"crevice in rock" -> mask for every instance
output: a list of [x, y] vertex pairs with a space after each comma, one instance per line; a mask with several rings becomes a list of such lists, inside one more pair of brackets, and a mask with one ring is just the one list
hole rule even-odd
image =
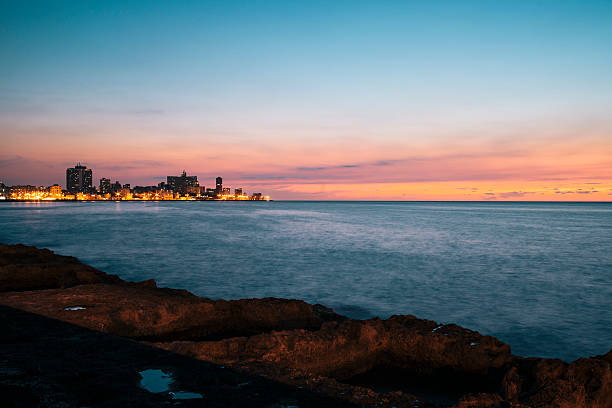
[[305, 330], [311, 332], [319, 330], [321, 326], [315, 326], [308, 324], [301, 324], [297, 323], [294, 325], [285, 323], [283, 326], [270, 327], [266, 328], [258, 328], [243, 330], [237, 329], [211, 333], [207, 331], [196, 328], [187, 330], [178, 330], [157, 335], [137, 336], [123, 336], [139, 341], [143, 341], [153, 343], [169, 343], [177, 341], [208, 342], [220, 341], [235, 338], [244, 337], [248, 337], [265, 334], [269, 334], [275, 331], [294, 330]]
[[494, 393], [499, 391], [501, 379], [501, 370], [492, 370], [485, 374], [458, 372], [449, 367], [443, 367], [427, 372], [396, 367], [388, 364], [381, 364], [365, 372], [343, 380], [343, 383], [369, 388], [380, 393], [386, 393], [396, 391], [400, 391], [441, 406], [448, 406], [456, 404], [460, 401], [461, 397], [469, 394]]

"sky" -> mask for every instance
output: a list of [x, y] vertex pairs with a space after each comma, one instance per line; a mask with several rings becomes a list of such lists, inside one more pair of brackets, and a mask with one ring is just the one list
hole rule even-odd
[[6, 184], [65, 185], [65, 169], [81, 161], [94, 170], [94, 180], [104, 177], [133, 185], [153, 185], [183, 171], [198, 176], [201, 185], [213, 185], [215, 176], [223, 176], [224, 184], [270, 195], [273, 199], [338, 200], [519, 200], [612, 201], [612, 1], [316, 1], [58, 1], [0, 0], [0, 180]]

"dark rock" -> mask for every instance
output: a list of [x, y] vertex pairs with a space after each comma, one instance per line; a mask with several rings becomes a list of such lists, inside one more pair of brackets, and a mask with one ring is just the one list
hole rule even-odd
[[600, 356], [598, 357], [606, 361], [612, 365], [612, 351], [611, 349], [608, 353], [602, 356]]
[[135, 283], [134, 284], [139, 286], [153, 288], [157, 288], [157, 284], [155, 280], [153, 279], [149, 279], [147, 280]]
[[374, 319], [364, 321], [350, 320], [340, 323], [326, 323], [317, 331], [296, 330], [275, 332], [248, 337], [233, 338], [212, 342], [177, 342], [157, 345], [173, 351], [224, 364], [238, 364], [255, 362], [290, 369], [298, 369], [312, 375], [327, 376], [342, 381], [377, 367], [393, 367], [404, 368], [420, 375], [432, 375], [442, 370], [458, 373], [486, 376], [511, 361], [510, 348], [499, 340], [464, 329], [447, 335], [443, 331], [431, 332], [437, 326], [435, 322], [410, 318], [395, 317], [385, 321]]
[[506, 372], [503, 378], [501, 384], [501, 394], [506, 400], [515, 401], [518, 399], [521, 390], [522, 382], [517, 367], [513, 366]]
[[0, 247], [0, 292], [29, 290], [53, 288], [64, 288], [82, 284], [105, 283], [117, 283], [122, 281], [119, 277], [107, 274], [87, 265], [83, 264], [73, 257], [57, 255], [47, 249], [37, 249], [36, 247], [20, 245], [6, 245]]
[[324, 321], [333, 315], [327, 310], [322, 316], [321, 309], [299, 300], [289, 300], [270, 298], [229, 301], [200, 298], [186, 291], [160, 288], [147, 284], [99, 284], [81, 285], [63, 289], [54, 289], [32, 292], [5, 292], [0, 303], [35, 313], [69, 322], [92, 329], [141, 340], [160, 341], [195, 339], [216, 339], [238, 336], [246, 336], [274, 330], [300, 328], [310, 330], [317, 330]]
[[[315, 393], [307, 389], [294, 387], [261, 377], [178, 355], [131, 340], [94, 331], [56, 320], [0, 305], [0, 406], [9, 408], [144, 407], [250, 407], [263, 408], [296, 406], [303, 407], [348, 407], [353, 405], [339, 399]], [[169, 391], [183, 391], [202, 394], [204, 399], [174, 400], [169, 392], [151, 393], [140, 387], [141, 377], [138, 372], [151, 368], [160, 369], [172, 374], [175, 380]]]
[[569, 364], [557, 359], [544, 359], [534, 358], [526, 359], [516, 358], [515, 363], [521, 376], [525, 378], [521, 392], [520, 399], [530, 405], [537, 407], [556, 407], [563, 408], [575, 407], [608, 408], [612, 407], [612, 369], [610, 363], [601, 358], [581, 358]]
[[[279, 407], [295, 404], [305, 406], [320, 398], [316, 404], [355, 404], [360, 406], [433, 407], [612, 408], [612, 353], [568, 363], [556, 359], [524, 358], [512, 356], [508, 345], [496, 339], [452, 324], [444, 325], [410, 316], [394, 316], [388, 319], [355, 320], [346, 318], [321, 305], [311, 305], [302, 301], [270, 298], [229, 301], [200, 298], [184, 290], [158, 288], [154, 280], [128, 283], [82, 264], [74, 258], [55, 255], [51, 251], [16, 245], [0, 247], [0, 304], [34, 313], [6, 312], [0, 332], [1, 350], [11, 362], [13, 351], [22, 358], [16, 366], [4, 367], [0, 358], [0, 391], [13, 406], [35, 405], [54, 406], [55, 401], [70, 401], [62, 406], [117, 406], [108, 396], [120, 392], [132, 392], [135, 373], [118, 373], [132, 388], [109, 384], [90, 370], [92, 355], [100, 356], [96, 366], [110, 376], [109, 365], [120, 364], [117, 359], [135, 364], [130, 353], [140, 354], [126, 345], [170, 356], [183, 355], [184, 362], [198, 362], [216, 370], [208, 379], [207, 392], [215, 394], [217, 406], [231, 405], [237, 401], [242, 405], [259, 406], [248, 399], [236, 399], [232, 390], [251, 386], [213, 382], [222, 366], [231, 368], [232, 376], [246, 376], [247, 382], [268, 381], [272, 395], [288, 386], [295, 397], [276, 399], [274, 404], [253, 394], [253, 401]], [[120, 404], [129, 406], [142, 396], [143, 406], [168, 404], [167, 399], [142, 395], [142, 390]], [[40, 364], [51, 357], [61, 373], [54, 377]], [[87, 358], [73, 358], [73, 348], [92, 351]], [[53, 357], [42, 355], [45, 346], [41, 339], [53, 344], [48, 351]], [[190, 382], [188, 371], [177, 370], [184, 383]], [[114, 337], [109, 334], [145, 341], [148, 345]], [[29, 326], [22, 321], [43, 320]], [[114, 346], [123, 349], [113, 358]], [[29, 356], [27, 349], [31, 346], [37, 352]]]

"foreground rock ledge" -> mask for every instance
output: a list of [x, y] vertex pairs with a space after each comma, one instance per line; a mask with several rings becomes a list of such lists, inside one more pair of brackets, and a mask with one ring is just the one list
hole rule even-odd
[[[298, 397], [293, 403], [299, 406], [337, 405], [417, 407], [577, 407], [612, 408], [612, 351], [603, 356], [580, 359], [569, 364], [557, 359], [523, 358], [511, 355], [509, 346], [494, 338], [454, 325], [444, 325], [410, 316], [394, 316], [388, 319], [352, 320], [339, 315], [321, 305], [311, 305], [302, 301], [270, 298], [229, 301], [200, 298], [184, 290], [157, 288], [154, 281], [129, 283], [83, 264], [74, 258], [56, 255], [52, 251], [19, 245], [2, 245], [0, 252], [0, 304], [100, 332], [136, 340], [150, 346], [211, 363], [249, 375], [286, 385], [322, 398]], [[3, 372], [0, 363], [0, 387], [15, 386]], [[113, 405], [113, 394], [88, 405]], [[222, 394], [235, 391], [219, 386], [219, 394], [206, 401], [213, 406], [212, 398], [225, 398]], [[270, 394], [276, 392], [275, 386], [268, 386]]]

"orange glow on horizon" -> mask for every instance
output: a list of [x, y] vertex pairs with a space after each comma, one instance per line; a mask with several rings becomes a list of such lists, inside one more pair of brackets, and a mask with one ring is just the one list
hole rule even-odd
[[558, 185], [549, 183], [533, 182], [524, 183], [518, 182], [487, 182], [395, 183], [339, 184], [298, 184], [278, 187], [283, 191], [312, 195], [315, 200], [317, 196], [333, 200], [378, 200], [401, 201], [528, 201], [612, 201], [612, 182], [598, 182], [596, 184], [565, 183]]
[[86, 156], [76, 151], [70, 135], [58, 138], [51, 150], [44, 140], [31, 146], [28, 157], [22, 157], [18, 137], [8, 139], [5, 152], [0, 156], [0, 175], [6, 184], [31, 184], [50, 185], [65, 180], [65, 169], [79, 159], [94, 170], [94, 185], [101, 176], [135, 185], [153, 185], [184, 169], [197, 176], [201, 185], [212, 185], [219, 174], [232, 185], [240, 185], [251, 191], [261, 191], [277, 200], [289, 199], [324, 200], [491, 200], [612, 201], [612, 133], [606, 124], [595, 130], [558, 130], [534, 126], [532, 137], [525, 132], [514, 137], [502, 137], [494, 132], [485, 136], [474, 136], [464, 130], [447, 135], [407, 136], [404, 140], [388, 138], [377, 140], [363, 136], [298, 139], [271, 135], [260, 140], [231, 138], [208, 140], [209, 136], [196, 137], [192, 134], [171, 144], [161, 141], [161, 134], [146, 141], [135, 135], [114, 133], [108, 150], [91, 149]]

